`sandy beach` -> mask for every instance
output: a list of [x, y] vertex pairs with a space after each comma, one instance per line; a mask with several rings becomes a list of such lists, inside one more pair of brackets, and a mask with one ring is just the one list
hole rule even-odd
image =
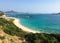
[[16, 26], [22, 29], [23, 31], [35, 33], [40, 33], [40, 32], [30, 29], [22, 25], [21, 26], [20, 19], [16, 18], [14, 18], [15, 20], [13, 22]]

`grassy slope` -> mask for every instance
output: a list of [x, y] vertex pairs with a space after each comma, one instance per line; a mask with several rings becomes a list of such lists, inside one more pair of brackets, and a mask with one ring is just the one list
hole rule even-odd
[[3, 31], [1, 27], [0, 28], [0, 43], [22, 43], [23, 41], [21, 37], [14, 36], [7, 34]]
[[10, 35], [13, 36], [15, 35], [22, 38], [22, 39], [26, 39], [27, 42], [25, 43], [60, 43], [60, 34], [51, 34], [39, 33], [34, 33], [36, 34], [32, 33], [27, 33], [23, 31], [19, 28], [15, 26], [12, 22], [13, 21], [8, 21], [4, 19], [0, 18], [0, 26], [4, 27], [2, 29], [5, 33]]

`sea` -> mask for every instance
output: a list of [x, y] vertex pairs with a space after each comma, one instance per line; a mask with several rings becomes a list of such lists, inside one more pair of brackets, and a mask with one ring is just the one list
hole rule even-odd
[[38, 31], [44, 33], [48, 33], [51, 34], [49, 33], [56, 34], [56, 33], [60, 34], [60, 15], [58, 14], [59, 15], [51, 14], [14, 14], [16, 15], [12, 14], [14, 15], [10, 15], [8, 16], [19, 18], [20, 19], [20, 23], [24, 26], [30, 28], [30, 29]]

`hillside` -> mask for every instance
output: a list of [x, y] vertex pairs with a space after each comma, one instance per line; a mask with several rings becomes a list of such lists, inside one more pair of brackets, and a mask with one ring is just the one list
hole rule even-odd
[[[19, 37], [19, 33], [21, 33], [21, 30], [20, 29], [18, 29], [18, 27], [15, 26], [14, 24], [13, 25], [11, 21], [8, 21], [2, 18], [0, 18], [0, 39], [2, 40], [0, 42], [4, 42], [4, 43], [12, 43], [11, 41], [13, 41], [13, 43], [15, 42], [15, 43], [22, 43], [24, 41], [24, 39]], [[23, 34], [24, 32], [22, 32]], [[22, 34], [20, 34], [21, 36]], [[18, 30], [17, 30], [18, 29]]]
[[25, 40], [18, 39], [21, 37], [14, 36], [16, 35], [12, 36], [7, 34], [3, 31], [1, 27], [0, 28], [0, 43], [21, 43]]

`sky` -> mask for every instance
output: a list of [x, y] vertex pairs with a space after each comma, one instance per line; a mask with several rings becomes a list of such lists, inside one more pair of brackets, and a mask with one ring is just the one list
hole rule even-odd
[[2, 11], [6, 11], [13, 10], [19, 12], [34, 13], [56, 13], [60, 12], [60, 0], [0, 0], [0, 10]]

